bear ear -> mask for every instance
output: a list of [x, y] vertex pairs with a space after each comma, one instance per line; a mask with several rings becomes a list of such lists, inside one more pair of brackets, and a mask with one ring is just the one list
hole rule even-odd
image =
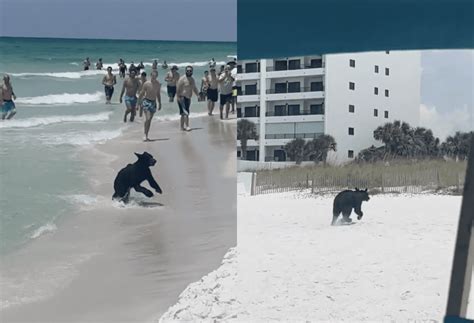
[[139, 157], [143, 156], [137, 153], [133, 153], [138, 157], [136, 158], [141, 158]]
[[358, 191], [360, 190], [356, 187], [355, 190]]
[[367, 188], [363, 191], [367, 192], [369, 190]]

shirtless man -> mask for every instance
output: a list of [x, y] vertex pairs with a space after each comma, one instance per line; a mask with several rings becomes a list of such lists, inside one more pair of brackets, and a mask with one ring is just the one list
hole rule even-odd
[[122, 78], [124, 78], [127, 70], [127, 66], [126, 66], [124, 61], [121, 59], [120, 58], [119, 67], [119, 76]]
[[165, 78], [165, 80], [167, 83], [167, 91], [169, 99], [169, 102], [173, 102], [176, 94], [176, 85], [178, 81], [180, 78], [180, 74], [177, 72], [178, 68], [175, 64], [167, 74]]
[[99, 58], [98, 62], [96, 64], [96, 69], [98, 70], [102, 70], [103, 66], [102, 58]]
[[190, 131], [191, 129], [189, 126], [189, 118], [191, 98], [194, 91], [196, 96], [200, 96], [198, 90], [196, 86], [194, 78], [192, 77], [193, 73], [193, 66], [187, 66], [185, 70], [186, 74], [179, 79], [177, 83], [177, 88], [176, 92], [177, 96], [177, 100], [181, 116], [180, 120], [180, 124], [181, 130]]
[[213, 113], [213, 111], [215, 106], [215, 102], [217, 102], [218, 98], [218, 79], [215, 68], [211, 68], [210, 73], [207, 78], [208, 87], [207, 91], [208, 107], [208, 114], [210, 117]]
[[208, 80], [209, 72], [205, 70], [203, 78], [201, 80], [201, 84], [199, 96], [200, 101], [205, 101], [207, 97], [208, 84]]
[[[138, 93], [140, 93], [143, 87], [143, 86], [147, 80], [147, 76], [146, 72], [142, 72], [140, 77], [139, 84], [139, 88]], [[139, 116], [142, 117], [143, 113], [143, 108], [139, 103]]]
[[146, 81], [143, 85], [140, 92], [139, 99], [139, 104], [143, 109], [145, 113], [144, 133], [145, 133], [144, 141], [150, 141], [148, 135], [150, 128], [152, 119], [154, 115], [157, 110], [157, 100], [158, 102], [158, 110], [161, 110], [161, 85], [157, 79], [158, 75], [158, 71], [154, 70], [151, 73], [151, 77], [150, 81]]
[[122, 103], [122, 98], [125, 91], [126, 91], [125, 99], [126, 109], [124, 117], [124, 122], [127, 122], [127, 115], [131, 112], [130, 122], [133, 122], [136, 112], [137, 99], [136, 95], [139, 87], [139, 81], [136, 77], [136, 73], [135, 69], [129, 69], [129, 77], [124, 80], [122, 90], [120, 96], [120, 103]]
[[157, 70], [157, 64], [158, 64], [157, 60], [154, 60], [152, 64], [152, 70]]
[[10, 78], [8, 74], [5, 74], [3, 78], [3, 83], [0, 88], [0, 106], [2, 109], [2, 120], [11, 119], [16, 113], [16, 108], [14, 103], [12, 99], [16, 100], [16, 96], [13, 90], [12, 86], [10, 82]]
[[104, 89], [106, 98], [106, 104], [111, 104], [111, 100], [114, 90], [114, 86], [117, 82], [116, 81], [116, 76], [112, 74], [112, 67], [109, 66], [107, 69], [107, 74], [103, 77], [102, 84], [104, 85]]
[[91, 64], [88, 56], [84, 61], [83, 63], [84, 69], [85, 70], [89, 70], [89, 68]]
[[223, 108], [225, 105], [226, 111], [225, 118], [228, 119], [228, 117], [231, 101], [232, 103], [232, 93], [233, 83], [235, 80], [233, 76], [231, 75], [230, 66], [227, 65], [224, 70], [224, 73], [220, 75], [219, 79], [220, 87], [220, 118], [223, 119]]

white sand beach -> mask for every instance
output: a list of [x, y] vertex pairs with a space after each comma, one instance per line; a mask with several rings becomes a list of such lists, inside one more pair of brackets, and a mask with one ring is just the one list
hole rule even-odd
[[[158, 317], [177, 301], [177, 297], [187, 285], [218, 267], [227, 250], [236, 245], [236, 177], [235, 146], [236, 126], [234, 120], [222, 122], [216, 117], [205, 117], [190, 119], [192, 132], [179, 131], [177, 121], [153, 121], [150, 133], [151, 142], [142, 142], [144, 121], [140, 120], [127, 128], [122, 135], [105, 143], [86, 147], [75, 156], [87, 162], [82, 175], [90, 182], [90, 190], [70, 197], [77, 205], [77, 211], [55, 225], [44, 229], [32, 244], [2, 258], [0, 265], [0, 317], [2, 322], [145, 322]], [[133, 191], [130, 204], [125, 206], [111, 200], [114, 178], [119, 170], [136, 159], [133, 153], [150, 152], [158, 161], [151, 171], [165, 193], [149, 199]]]
[[[306, 192], [300, 192], [247, 196], [243, 180], [239, 185], [238, 206], [238, 246], [227, 254], [222, 266], [188, 287], [180, 296], [179, 301], [161, 317], [160, 322], [188, 321], [211, 322], [271, 322], [275, 321], [294, 322], [337, 321], [366, 322], [442, 321], [445, 312], [457, 225], [461, 203], [461, 196], [433, 195], [373, 195], [369, 202], [363, 204], [364, 218], [353, 225], [330, 227], [333, 196], [314, 196]], [[468, 310], [468, 318], [473, 316], [472, 300]]]

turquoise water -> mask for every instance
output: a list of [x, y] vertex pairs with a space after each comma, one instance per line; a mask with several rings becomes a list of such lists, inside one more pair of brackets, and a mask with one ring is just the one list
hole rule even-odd
[[[143, 61], [149, 74], [153, 59], [158, 59], [159, 64], [165, 60], [169, 65], [177, 63], [183, 73], [183, 67], [189, 64], [194, 66], [194, 76], [198, 84], [211, 57], [221, 64], [229, 60], [229, 55], [235, 55], [237, 46], [233, 43], [86, 40], [6, 38], [0, 38], [0, 74], [9, 73], [16, 96], [17, 115], [10, 121], [0, 121], [0, 254], [4, 254], [32, 241], [45, 232], [57, 230], [57, 224], [61, 219], [74, 211], [77, 201], [87, 195], [87, 172], [79, 157], [81, 148], [106, 141], [120, 135], [127, 126], [122, 121], [124, 107], [117, 102], [122, 82], [118, 75], [112, 105], [106, 105], [101, 82], [104, 71], [82, 71], [82, 62], [88, 55], [94, 67], [99, 56], [103, 59], [104, 67], [111, 66], [116, 70], [118, 58], [123, 58], [127, 64]], [[178, 109], [175, 103], [167, 103], [166, 93], [162, 91], [163, 109], [155, 116], [159, 121], [176, 118]], [[197, 115], [206, 111], [205, 105], [194, 100], [191, 113]], [[165, 70], [159, 69], [159, 80], [164, 85]]]

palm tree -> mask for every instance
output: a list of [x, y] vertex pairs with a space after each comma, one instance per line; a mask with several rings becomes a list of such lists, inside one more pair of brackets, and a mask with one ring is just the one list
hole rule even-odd
[[287, 143], [284, 147], [284, 149], [288, 157], [292, 160], [296, 161], [296, 164], [301, 164], [305, 157], [305, 140], [300, 138], [297, 138]]
[[246, 119], [240, 119], [237, 123], [237, 140], [240, 140], [241, 144], [242, 154], [241, 158], [242, 160], [246, 160], [247, 154], [247, 141], [253, 139], [257, 140], [258, 138], [256, 127], [255, 123], [252, 122]]
[[336, 151], [336, 144], [335, 140], [332, 136], [328, 135], [322, 135], [310, 141], [305, 144], [305, 151], [308, 158], [316, 163], [318, 162], [322, 162], [326, 163], [327, 156], [330, 149], [331, 150]]

